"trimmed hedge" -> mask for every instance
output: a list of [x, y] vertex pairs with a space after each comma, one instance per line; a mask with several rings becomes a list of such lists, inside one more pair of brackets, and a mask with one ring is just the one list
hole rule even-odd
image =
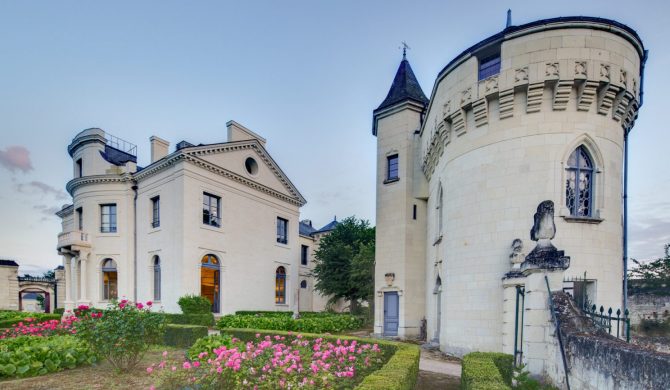
[[211, 313], [212, 304], [207, 298], [197, 295], [184, 295], [178, 299], [178, 304], [184, 314], [202, 314]]
[[66, 309], [63, 308], [58, 308], [54, 309], [53, 313], [55, 314], [59, 314], [60, 315], [64, 314], [64, 310]]
[[511, 389], [513, 370], [513, 356], [508, 354], [488, 352], [474, 352], [464, 356], [462, 363], [461, 384], [462, 389], [467, 390], [482, 390], [486, 389], [495, 390], [500, 390]]
[[377, 339], [371, 339], [346, 336], [334, 336], [321, 334], [288, 332], [271, 330], [247, 329], [240, 329], [230, 328], [222, 331], [243, 341], [251, 341], [256, 339], [256, 333], [262, 337], [267, 335], [271, 336], [276, 335], [293, 337], [299, 334], [308, 339], [322, 338], [329, 341], [344, 340], [355, 340], [360, 343], [377, 343], [385, 352], [385, 357], [389, 358], [384, 366], [378, 370], [368, 375], [354, 388], [360, 390], [411, 390], [415, 387], [418, 375], [420, 352], [419, 346]]
[[205, 314], [182, 314], [164, 313], [166, 320], [168, 324], [179, 324], [198, 325], [210, 327], [215, 325], [215, 320], [214, 315], [210, 312]]
[[16, 315], [4, 315], [7, 312], [3, 312], [3, 316], [1, 317], [0, 322], [0, 328], [10, 328], [14, 325], [20, 322], [25, 322], [26, 318], [31, 318], [35, 320], [34, 322], [42, 322], [52, 320], [61, 320], [62, 315], [58, 314], [35, 313], [17, 312], [12, 312]]
[[165, 345], [183, 348], [187, 348], [193, 345], [199, 338], [207, 337], [208, 333], [208, 329], [206, 326], [196, 325], [168, 324], [165, 329], [164, 342]]
[[363, 326], [364, 322], [362, 318], [350, 315], [336, 314], [321, 314], [313, 316], [308, 315], [294, 320], [290, 315], [280, 313], [260, 314], [253, 315], [228, 315], [221, 317], [216, 326], [221, 329], [232, 328], [243, 328], [302, 332], [313, 333], [338, 332], [349, 330], [358, 329]]

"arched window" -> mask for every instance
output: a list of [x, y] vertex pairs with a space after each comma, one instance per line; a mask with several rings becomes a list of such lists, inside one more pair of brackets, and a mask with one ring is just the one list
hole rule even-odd
[[306, 280], [302, 280], [300, 284], [300, 286], [302, 289], [306, 289], [307, 287], [307, 282]]
[[593, 178], [594, 168], [592, 160], [587, 150], [584, 146], [578, 146], [570, 156], [567, 163], [566, 196], [566, 207], [569, 209], [572, 216], [583, 217], [589, 217], [592, 215], [593, 193]]
[[286, 272], [284, 267], [281, 266], [276, 269], [275, 282], [275, 304], [286, 304]]
[[156, 302], [161, 300], [161, 269], [160, 260], [159, 256], [154, 256], [153, 261], [153, 285], [154, 289], [153, 298]]
[[102, 261], [102, 265], [103, 287], [103, 300], [112, 300], [118, 298], [118, 279], [117, 268], [116, 264], [114, 260], [109, 258]]
[[214, 254], [205, 254], [201, 260], [201, 296], [206, 297], [212, 304], [212, 311], [218, 313], [220, 309], [220, 281], [221, 277], [220, 272], [220, 261]]

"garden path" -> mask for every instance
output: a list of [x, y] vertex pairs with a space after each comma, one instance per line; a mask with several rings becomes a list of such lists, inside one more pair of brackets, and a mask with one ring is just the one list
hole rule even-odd
[[426, 348], [422, 347], [420, 360], [418, 382], [417, 380], [416, 390], [430, 390], [435, 389], [448, 390], [452, 390], [460, 389], [461, 364], [459, 360], [447, 356], [443, 354], [438, 350]]

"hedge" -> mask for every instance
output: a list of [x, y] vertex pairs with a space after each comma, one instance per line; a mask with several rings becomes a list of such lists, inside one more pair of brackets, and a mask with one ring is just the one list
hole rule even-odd
[[95, 355], [85, 342], [73, 336], [60, 336], [43, 337], [25, 336], [0, 340], [0, 378], [33, 376], [70, 369], [80, 365], [91, 364], [96, 361]]
[[211, 313], [211, 302], [207, 298], [197, 295], [184, 295], [178, 299], [178, 304], [184, 314], [202, 314]]
[[464, 356], [462, 363], [461, 384], [462, 389], [467, 390], [482, 390], [486, 389], [495, 390], [511, 389], [513, 371], [513, 356], [508, 354], [488, 352], [474, 352]]
[[340, 332], [354, 329], [358, 329], [364, 325], [363, 319], [355, 316], [338, 314], [325, 314], [314, 316], [306, 316], [302, 318], [294, 319], [288, 315], [272, 313], [273, 314], [241, 315], [228, 315], [221, 317], [216, 326], [221, 329], [232, 328], [243, 328], [302, 332], [313, 333]]
[[164, 313], [168, 324], [179, 324], [198, 325], [210, 327], [210, 326], [214, 326], [215, 322], [214, 316], [211, 312], [204, 314], [182, 314]]
[[418, 346], [414, 345], [383, 340], [362, 338], [347, 336], [335, 336], [319, 334], [261, 330], [257, 329], [240, 329], [230, 328], [222, 331], [243, 341], [251, 341], [256, 339], [256, 334], [263, 336], [269, 335], [292, 336], [299, 334], [308, 339], [322, 338], [329, 341], [344, 340], [355, 340], [360, 343], [377, 343], [389, 358], [385, 365], [378, 370], [367, 375], [354, 389], [361, 390], [411, 390], [415, 387], [418, 375], [419, 367], [420, 350]]
[[183, 348], [187, 348], [191, 346], [199, 339], [208, 336], [208, 329], [206, 326], [196, 325], [168, 324], [165, 329], [164, 342], [165, 345]]
[[58, 314], [35, 313], [17, 312], [12, 312], [17, 314], [13, 316], [5, 315], [4, 314], [0, 320], [0, 328], [10, 328], [14, 325], [20, 322], [24, 322], [28, 318], [33, 318], [37, 322], [43, 322], [51, 320], [61, 320], [62, 315]]

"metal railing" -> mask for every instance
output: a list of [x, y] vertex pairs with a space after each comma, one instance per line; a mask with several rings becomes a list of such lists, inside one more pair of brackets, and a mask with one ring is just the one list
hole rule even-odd
[[137, 147], [136, 145], [108, 133], [105, 133], [106, 144], [109, 146], [126, 153], [136, 156], [137, 154]]
[[628, 342], [630, 342], [630, 321], [628, 308], [622, 313], [620, 308], [614, 313], [611, 307], [606, 311], [602, 305], [599, 310], [595, 304], [589, 307], [585, 306], [583, 309], [586, 315], [591, 318], [595, 325], [600, 328], [607, 331], [609, 334], [621, 339], [624, 339]]

